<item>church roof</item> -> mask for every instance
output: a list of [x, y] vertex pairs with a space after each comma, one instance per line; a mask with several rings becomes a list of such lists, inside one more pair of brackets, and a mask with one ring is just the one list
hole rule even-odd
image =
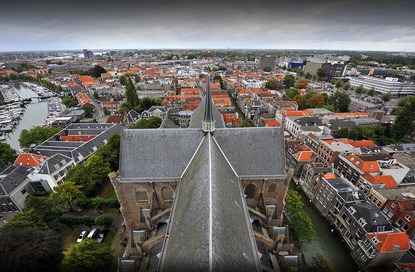
[[120, 165], [121, 179], [126, 180], [146, 180], [150, 178], [157, 179], [168, 179], [172, 178], [176, 179], [180, 177], [185, 169], [200, 143], [204, 134], [202, 130], [196, 129], [124, 129], [121, 135], [121, 148]]
[[168, 235], [164, 244], [160, 266], [160, 271], [261, 271], [260, 264], [245, 202], [237, 175], [212, 136], [208, 132], [183, 175], [179, 184], [177, 196], [171, 218]]

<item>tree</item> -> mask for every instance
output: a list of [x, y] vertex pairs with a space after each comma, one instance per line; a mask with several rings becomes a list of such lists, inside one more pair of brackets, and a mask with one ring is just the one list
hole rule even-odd
[[309, 104], [311, 108], [321, 108], [323, 107], [325, 103], [325, 99], [323, 95], [320, 93], [314, 93], [309, 100]]
[[102, 215], [97, 216], [94, 221], [94, 225], [103, 226], [107, 228], [113, 223], [113, 218], [106, 214], [102, 214]]
[[241, 122], [242, 123], [236, 126], [238, 127], [252, 127], [252, 125], [249, 121], [245, 120]]
[[148, 119], [140, 119], [136, 124], [132, 126], [132, 128], [137, 129], [155, 128], [159, 128], [162, 122], [162, 119], [154, 116]]
[[300, 95], [300, 91], [299, 90], [294, 88], [291, 88], [285, 91], [285, 95], [291, 98], [291, 99], [298, 95]]
[[99, 95], [97, 91], [94, 91], [93, 93], [94, 99], [99, 99]]
[[62, 104], [63, 104], [68, 108], [75, 107], [79, 104], [78, 103], [73, 97], [67, 96], [62, 99]]
[[272, 90], [279, 90], [283, 88], [283, 86], [281, 82], [281, 81], [275, 79], [271, 79], [266, 82], [265, 87]]
[[13, 149], [9, 144], [0, 142], [0, 169], [2, 169], [7, 165], [12, 163], [16, 160], [17, 156], [16, 150]]
[[318, 68], [316, 72], [316, 76], [318, 81], [324, 80], [323, 79], [324, 75], [324, 71], [323, 68]]
[[313, 227], [310, 217], [302, 210], [303, 204], [300, 196], [296, 191], [292, 190], [288, 190], [285, 201], [286, 203], [286, 208], [287, 216], [290, 222], [296, 236], [300, 241], [304, 241], [308, 243], [312, 242], [316, 237], [316, 233]]
[[284, 84], [287, 89], [288, 89], [294, 86], [295, 82], [295, 78], [294, 75], [289, 74], [284, 77]]
[[300, 110], [303, 110], [307, 108], [308, 103], [306, 97], [302, 95], [297, 95], [292, 99], [297, 102], [298, 106], [299, 111]]
[[24, 212], [16, 214], [11, 221], [29, 221], [33, 222], [37, 226], [47, 228], [52, 228], [56, 227], [59, 219], [62, 213], [62, 209], [54, 204], [54, 203], [50, 197], [42, 197], [30, 196], [27, 200], [25, 204]]
[[367, 91], [367, 94], [370, 96], [374, 96], [375, 92], [375, 90], [373, 87]]
[[263, 68], [263, 71], [266, 72], [271, 72], [272, 71], [272, 67], [271, 66], [267, 66]]
[[318, 252], [314, 258], [313, 256], [313, 262], [311, 266], [311, 272], [334, 272], [335, 270], [332, 264], [328, 261], [319, 253]]
[[348, 90], [352, 87], [351, 86], [350, 82], [346, 82], [343, 87], [345, 91], [346, 90]]
[[96, 78], [99, 78], [100, 77], [102, 73], [106, 73], [107, 72], [106, 69], [99, 65], [95, 65], [94, 67], [89, 70], [89, 74], [92, 76]]
[[356, 89], [355, 91], [358, 95], [359, 94], [363, 93], [364, 88], [363, 85], [359, 85]]
[[386, 102], [390, 101], [392, 97], [392, 96], [391, 92], [386, 92], [388, 93], [384, 93], [381, 98], [382, 98], [383, 101]]
[[125, 87], [125, 92], [127, 104], [131, 106], [132, 107], [138, 106], [140, 102], [140, 101], [137, 94], [136, 89], [131, 79], [132, 78], [128, 78]]
[[349, 129], [345, 127], [343, 128], [342, 128], [335, 134], [335, 138], [349, 138]]
[[65, 210], [73, 211], [74, 206], [79, 206], [86, 202], [86, 198], [85, 194], [81, 191], [82, 187], [79, 185], [74, 184], [76, 183], [66, 181], [66, 182], [60, 184], [54, 188], [55, 193], [52, 193], [50, 197], [57, 207], [61, 207]]
[[96, 155], [100, 156], [105, 160], [103, 161], [108, 162], [112, 171], [117, 171], [119, 167], [120, 142], [120, 134], [113, 134], [109, 139], [106, 145], [103, 146], [97, 150]]
[[33, 144], [37, 145], [41, 143], [57, 133], [62, 129], [58, 128], [53, 128], [37, 126], [37, 127], [32, 128], [29, 130], [24, 129], [20, 134], [20, 136], [18, 140], [19, 142], [21, 147], [28, 148]]
[[329, 103], [334, 106], [336, 112], [348, 112], [349, 106], [351, 101], [350, 97], [344, 92], [339, 90], [329, 97]]
[[90, 272], [109, 271], [110, 269], [113, 258], [111, 251], [110, 245], [103, 243], [96, 243], [96, 241], [92, 239], [86, 238], [85, 240], [71, 247], [68, 251], [64, 252], [64, 258], [62, 262], [62, 270], [65, 272], [78, 272], [76, 271]]
[[304, 78], [299, 78], [296, 82], [294, 87], [298, 89], [307, 89], [308, 83], [308, 81]]
[[342, 88], [344, 86], [344, 82], [341, 80], [337, 80], [335, 84], [336, 88]]
[[108, 162], [104, 161], [103, 157], [96, 154], [93, 154], [87, 159], [85, 167], [86, 167], [91, 179], [95, 181], [95, 184], [100, 183], [108, 178], [108, 173], [112, 172], [111, 171], [110, 165]]
[[86, 118], [92, 118], [93, 116], [93, 110], [90, 108], [86, 107], [85, 109], [84, 107], [84, 114]]
[[400, 140], [409, 135], [413, 130], [413, 123], [415, 120], [415, 96], [411, 96], [408, 98], [409, 102], [403, 109], [399, 115], [397, 115], [396, 120], [393, 126], [393, 135], [395, 140]]
[[103, 107], [103, 113], [106, 115], [110, 115], [110, 111], [107, 109], [109, 108]]
[[125, 75], [121, 75], [123, 76], [120, 76], [119, 80], [120, 84], [124, 86], [125, 84], [126, 86], [127, 81], [127, 77]]
[[151, 108], [153, 106], [161, 106], [161, 100], [157, 98], [153, 98], [145, 97], [144, 98], [140, 100], [138, 105], [134, 108], [136, 111], [140, 113]]
[[0, 240], [2, 245], [0, 251], [0, 255], [1, 271], [59, 271], [58, 266], [62, 258], [62, 253], [61, 249], [62, 245], [60, 235], [51, 230], [46, 230], [30, 227], [26, 227], [18, 229], [2, 228], [0, 232]]

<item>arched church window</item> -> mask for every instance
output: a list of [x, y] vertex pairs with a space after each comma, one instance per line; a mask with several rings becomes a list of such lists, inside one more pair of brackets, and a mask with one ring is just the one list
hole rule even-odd
[[254, 199], [255, 197], [256, 186], [253, 184], [249, 184], [245, 187], [245, 191], [244, 192], [248, 199], [249, 198]]
[[134, 189], [134, 193], [137, 203], [144, 202], [148, 202], [149, 200], [148, 192], [147, 191], [144, 187], [140, 186], [139, 186]]
[[266, 197], [268, 197], [275, 198], [276, 192], [276, 185], [277, 184], [273, 183], [269, 185], [266, 193]]
[[161, 197], [163, 202], [172, 202], [173, 200], [173, 198], [174, 192], [172, 188], [168, 186], [165, 186], [161, 188]]

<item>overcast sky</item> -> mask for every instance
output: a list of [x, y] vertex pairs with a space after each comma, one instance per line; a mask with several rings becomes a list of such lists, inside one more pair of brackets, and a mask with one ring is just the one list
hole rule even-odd
[[107, 1], [85, 0], [75, 0], [67, 1], [51, 0], [24, 1], [10, 1], [0, 6], [0, 51], [41, 50], [92, 49], [203, 48], [214, 49], [218, 48], [287, 49], [371, 50], [404, 51], [415, 51], [415, 0], [376, 1], [370, 0], [335, 1], [311, 0], [280, 1], [276, 0], [227, 1], [167, 0], [132, 1], [120, 0]]

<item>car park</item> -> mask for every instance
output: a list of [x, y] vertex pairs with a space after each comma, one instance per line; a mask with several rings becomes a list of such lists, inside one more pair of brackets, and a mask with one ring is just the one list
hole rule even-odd
[[80, 242], [81, 242], [87, 237], [88, 231], [82, 231], [79, 236], [77, 240], [75, 241], [79, 243]]
[[98, 233], [99, 233], [99, 229], [97, 228], [93, 228], [90, 232], [87, 237], [92, 239], [95, 238]]

